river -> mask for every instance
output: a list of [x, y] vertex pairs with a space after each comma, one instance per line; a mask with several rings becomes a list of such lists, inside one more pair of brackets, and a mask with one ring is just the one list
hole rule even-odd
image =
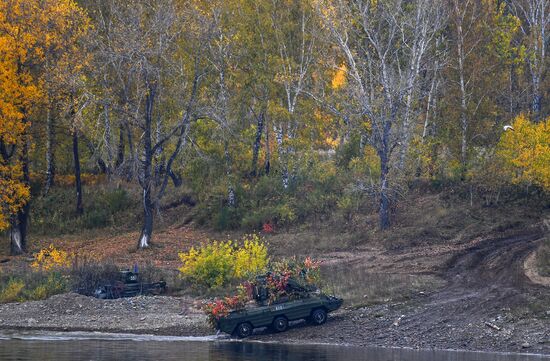
[[253, 342], [244, 342], [224, 340], [215, 336], [207, 337], [179, 337], [77, 332], [9, 331], [0, 331], [0, 361], [16, 361], [34, 360], [47, 361], [82, 361], [103, 360], [132, 361], [136, 360], [223, 361], [273, 360], [306, 361], [519, 361], [550, 360], [550, 356], [517, 354], [441, 351], [377, 348], [365, 348], [325, 345], [293, 345]]

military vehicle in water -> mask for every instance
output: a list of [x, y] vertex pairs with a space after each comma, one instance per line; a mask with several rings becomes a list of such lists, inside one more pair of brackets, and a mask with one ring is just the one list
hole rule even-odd
[[288, 296], [282, 297], [270, 303], [268, 289], [260, 285], [265, 281], [260, 277], [254, 290], [253, 297], [256, 305], [239, 310], [233, 311], [227, 315], [220, 317], [216, 322], [217, 330], [242, 338], [250, 336], [255, 328], [269, 327], [276, 332], [284, 332], [288, 327], [289, 321], [304, 319], [309, 323], [315, 325], [320, 325], [326, 322], [328, 313], [336, 310], [341, 307], [343, 299], [324, 294], [314, 287], [305, 287], [300, 285], [295, 280], [290, 279], [287, 284]]

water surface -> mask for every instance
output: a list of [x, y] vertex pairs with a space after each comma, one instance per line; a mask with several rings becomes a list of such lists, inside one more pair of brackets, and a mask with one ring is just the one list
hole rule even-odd
[[0, 361], [11, 361], [39, 360], [46, 361], [76, 361], [109, 360], [126, 361], [145, 360], [226, 361], [270, 360], [307, 361], [523, 361], [550, 360], [550, 356], [495, 353], [485, 353], [442, 351], [422, 351], [402, 349], [361, 348], [355, 347], [320, 345], [290, 345], [254, 342], [237, 342], [219, 338], [215, 336], [205, 337], [175, 337], [78, 332], [0, 331]]

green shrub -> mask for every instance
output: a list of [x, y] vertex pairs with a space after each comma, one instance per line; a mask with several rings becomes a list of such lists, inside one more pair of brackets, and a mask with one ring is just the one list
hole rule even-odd
[[279, 204], [262, 207], [258, 207], [249, 211], [242, 219], [241, 224], [242, 227], [250, 230], [254, 230], [261, 229], [264, 223], [272, 222], [281, 225], [292, 223], [296, 217], [293, 207], [290, 205], [282, 202]]
[[241, 210], [235, 207], [224, 206], [220, 210], [215, 217], [214, 222], [214, 228], [219, 231], [224, 230], [232, 229], [236, 229], [240, 227], [241, 223]]
[[115, 189], [115, 190], [105, 193], [104, 197], [104, 201], [106, 205], [110, 212], [115, 213], [123, 210], [130, 206], [132, 202], [129, 196], [127, 191], [123, 189]]
[[197, 249], [193, 248], [188, 252], [179, 254], [180, 258], [184, 265], [179, 269], [183, 276], [187, 276], [195, 282], [210, 287], [220, 287], [228, 283], [233, 277], [233, 246], [231, 242], [220, 242], [214, 241], [213, 243], [205, 245]]
[[16, 274], [10, 276], [5, 285], [0, 291], [0, 303], [14, 302], [17, 301], [39, 300], [47, 298], [53, 295], [66, 292], [68, 289], [68, 281], [60, 272], [36, 272], [28, 269], [27, 271]]
[[233, 281], [245, 278], [249, 276], [265, 271], [268, 261], [267, 246], [255, 235], [244, 238], [242, 242], [230, 241], [221, 242], [215, 241], [197, 248], [192, 247], [188, 252], [180, 253], [179, 256], [183, 264], [179, 269], [182, 275], [188, 278], [198, 285], [206, 286], [212, 288], [218, 288], [226, 285]]
[[32, 199], [31, 213], [32, 231], [38, 234], [73, 234], [85, 229], [94, 229], [111, 226], [121, 222], [116, 221], [122, 217], [135, 217], [136, 202], [126, 190], [95, 185], [85, 187], [83, 196], [84, 204], [84, 213], [80, 215], [76, 214], [74, 192], [71, 188], [61, 187], [52, 188], [46, 196], [36, 194]]
[[22, 301], [31, 300], [40, 300], [45, 299], [54, 295], [66, 292], [68, 289], [68, 281], [61, 273], [57, 272], [52, 272], [47, 274], [41, 275], [43, 277], [39, 277], [39, 282], [31, 287], [27, 287], [23, 292], [21, 299]]
[[25, 282], [19, 279], [11, 278], [7, 283], [0, 291], [0, 302], [5, 303], [19, 301], [20, 297], [25, 286]]

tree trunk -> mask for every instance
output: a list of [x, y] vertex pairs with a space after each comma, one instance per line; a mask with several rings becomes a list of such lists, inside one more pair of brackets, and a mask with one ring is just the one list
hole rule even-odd
[[266, 121], [266, 127], [265, 125], [266, 133], [266, 155], [264, 167], [265, 173], [267, 175], [269, 175], [270, 171], [270, 154], [271, 156], [270, 147], [270, 139], [269, 134], [270, 136], [269, 127], [269, 126]]
[[142, 231], [139, 240], [138, 244], [138, 248], [140, 249], [149, 248], [153, 229], [153, 215], [154, 207], [153, 203], [151, 199], [151, 188], [143, 189], [144, 221]]
[[101, 156], [96, 154], [96, 150], [92, 141], [86, 137], [81, 134], [79, 136], [79, 144], [82, 140], [86, 146], [88, 150], [93, 156], [96, 159], [97, 165], [99, 169], [100, 174], [108, 174], [108, 166]]
[[406, 159], [408, 154], [410, 139], [410, 132], [411, 134], [410, 125], [411, 111], [413, 96], [413, 88], [412, 83], [406, 93], [405, 108], [403, 120], [403, 129], [402, 142], [399, 159], [399, 169], [403, 170], [405, 166]]
[[[130, 156], [127, 169], [126, 170], [126, 177], [128, 181], [132, 180], [133, 178], [136, 165], [136, 160], [137, 154], [135, 153], [132, 132], [129, 124], [125, 124], [127, 138], [128, 140], [129, 154]], [[151, 129], [149, 129], [149, 133], [151, 133]]]
[[124, 131], [125, 133], [124, 126], [121, 124], [119, 127], [119, 139], [117, 147], [117, 157], [115, 165], [116, 168], [118, 168], [122, 165], [124, 161], [125, 144]]
[[11, 255], [18, 255], [26, 252], [27, 249], [26, 244], [27, 226], [28, 222], [29, 204], [28, 202], [12, 219], [11, 226], [9, 232], [10, 241], [11, 247]]
[[55, 142], [54, 137], [55, 137], [54, 120], [51, 113], [51, 106], [47, 106], [47, 128], [46, 151], [46, 164], [47, 162], [46, 178], [44, 190], [44, 194], [47, 195], [51, 187], [54, 186], [55, 180], [55, 165], [54, 142]]
[[461, 102], [460, 107], [461, 111], [460, 115], [461, 135], [461, 159], [463, 171], [464, 173], [466, 168], [467, 160], [467, 133], [468, 129], [467, 106], [467, 95], [465, 82], [464, 69], [464, 60], [462, 48], [459, 41], [459, 72], [460, 86]]
[[454, 5], [456, 14], [459, 16], [456, 22], [457, 40], [457, 54], [460, 91], [460, 117], [461, 139], [461, 149], [462, 177], [465, 176], [467, 161], [467, 140], [468, 122], [467, 109], [468, 97], [465, 79], [465, 68], [466, 52], [464, 48], [464, 38], [462, 18], [460, 15], [461, 13], [459, 6], [459, 2], [455, 0]]
[[79, 147], [78, 130], [74, 129], [73, 132], [73, 140], [72, 138], [73, 146], [74, 173], [75, 178], [76, 198], [76, 214], [79, 215], [83, 214], [82, 193], [81, 174], [79, 154]]
[[183, 183], [182, 177], [178, 174], [177, 174], [171, 169], [166, 169], [166, 170], [168, 173], [168, 175], [171, 179], [173, 183], [174, 187], [179, 188]]
[[235, 207], [236, 203], [236, 196], [235, 191], [231, 177], [231, 165], [232, 161], [230, 155], [228, 147], [228, 142], [226, 139], [224, 142], [224, 154], [225, 160], [226, 176], [229, 182], [228, 189], [228, 199], [227, 199], [229, 208], [230, 207]]
[[[26, 252], [27, 249], [26, 244], [28, 217], [30, 209], [30, 204], [27, 202], [23, 208], [17, 212], [17, 214], [11, 219], [9, 232], [11, 255], [18, 255]], [[28, 144], [26, 141], [22, 146], [21, 160], [23, 176], [23, 183], [30, 187], [29, 159], [28, 154]]]
[[380, 187], [380, 205], [379, 212], [380, 226], [381, 230], [387, 230], [390, 226], [390, 205], [389, 196], [388, 177], [389, 169], [388, 158], [387, 154], [381, 154], [380, 158], [381, 162]]
[[387, 230], [390, 226], [390, 203], [389, 194], [390, 190], [388, 184], [389, 167], [390, 157], [390, 137], [391, 121], [390, 120], [386, 120], [383, 125], [382, 134], [378, 148], [378, 153], [380, 160], [380, 203], [379, 212], [380, 226], [381, 230]]
[[113, 162], [112, 137], [111, 124], [110, 119], [109, 108], [108, 104], [104, 104], [104, 111], [105, 133], [105, 146], [107, 154], [107, 162], [105, 165], [105, 172], [109, 178], [111, 174], [111, 170]]
[[533, 76], [533, 81], [532, 79], [533, 84], [532, 109], [533, 117], [537, 122], [541, 120], [541, 110], [542, 98], [540, 88], [540, 81], [539, 77], [535, 76]]
[[284, 136], [283, 129], [282, 124], [276, 132], [277, 141], [278, 147], [279, 161], [281, 165], [282, 169], [282, 184], [284, 189], [287, 189], [289, 185], [289, 173], [287, 159], [287, 151], [283, 144]]
[[151, 193], [153, 184], [152, 173], [152, 160], [153, 156], [152, 145], [152, 124], [153, 108], [155, 93], [155, 89], [149, 88], [145, 101], [145, 119], [143, 139], [143, 155], [141, 172], [140, 181], [143, 191], [143, 198], [144, 220], [141, 234], [138, 243], [138, 249], [149, 248], [153, 229], [153, 218], [154, 206]]
[[262, 133], [263, 135], [264, 119], [264, 113], [262, 112], [257, 119], [257, 130], [255, 140], [253, 146], [253, 151], [252, 168], [251, 175], [255, 177], [257, 174], [257, 165], [261, 143]]

